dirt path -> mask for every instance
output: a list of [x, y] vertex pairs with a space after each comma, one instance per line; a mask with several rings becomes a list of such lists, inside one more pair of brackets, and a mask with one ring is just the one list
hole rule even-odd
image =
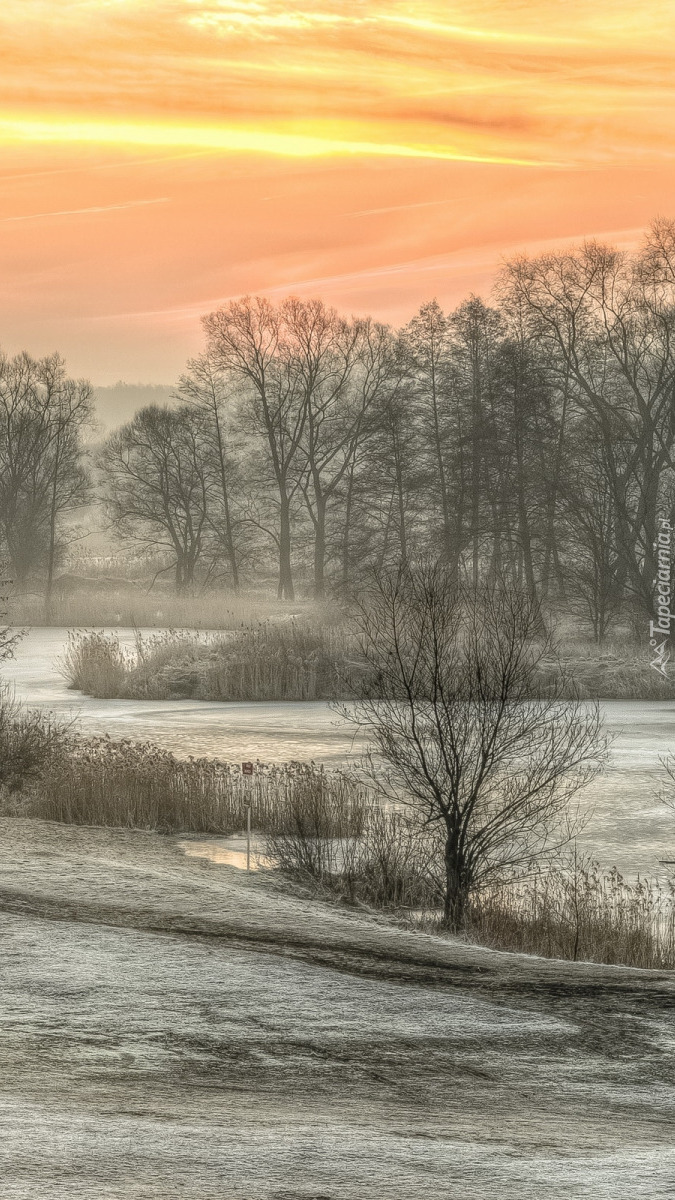
[[497, 1199], [675, 1197], [673, 1030], [675, 976], [501, 955], [398, 930], [380, 921], [294, 896], [264, 873], [250, 875], [183, 855], [173, 838], [8, 820], [0, 822], [0, 1125], [1, 1200], [320, 1200]]

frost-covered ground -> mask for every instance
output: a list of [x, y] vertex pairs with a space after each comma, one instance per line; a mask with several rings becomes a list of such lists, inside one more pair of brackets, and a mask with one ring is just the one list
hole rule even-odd
[[0, 822], [0, 1194], [3, 1200], [342, 1200], [503, 1200], [584, 1197], [595, 1200], [675, 1196], [674, 976], [502, 955], [392, 928], [383, 921], [318, 903], [282, 887], [269, 872], [245, 873], [184, 854], [175, 838], [6, 820]]

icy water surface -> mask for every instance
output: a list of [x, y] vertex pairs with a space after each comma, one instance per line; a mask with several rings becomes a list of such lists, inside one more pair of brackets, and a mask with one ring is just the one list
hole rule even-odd
[[[107, 734], [115, 738], [149, 739], [178, 755], [215, 756], [235, 762], [259, 759], [267, 763], [312, 759], [330, 766], [344, 765], [357, 750], [350, 732], [325, 702], [244, 703], [240, 702], [95, 700], [69, 690], [59, 671], [58, 660], [67, 642], [67, 630], [51, 628], [31, 630], [17, 648], [14, 660], [3, 664], [2, 676], [14, 686], [16, 698], [64, 717], [75, 718], [84, 734]], [[639, 872], [665, 877], [667, 869], [659, 865], [659, 859], [675, 859], [675, 817], [654, 795], [661, 782], [660, 756], [675, 752], [675, 701], [605, 701], [602, 706], [607, 731], [615, 736], [609, 769], [585, 791], [580, 802], [593, 812], [583, 842], [605, 864], [618, 866], [627, 873]], [[116, 630], [124, 644], [133, 646], [133, 630]]]

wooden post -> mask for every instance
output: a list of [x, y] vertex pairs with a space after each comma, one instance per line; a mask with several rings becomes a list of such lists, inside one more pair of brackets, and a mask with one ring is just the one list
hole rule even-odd
[[[250, 858], [251, 836], [251, 808], [250, 803], [247, 807], [247, 854], [246, 856], [247, 862], [246, 871], [250, 874]], [[250, 777], [254, 775], [254, 764], [250, 761], [242, 762], [242, 775]], [[250, 791], [248, 793], [250, 801], [251, 796]]]

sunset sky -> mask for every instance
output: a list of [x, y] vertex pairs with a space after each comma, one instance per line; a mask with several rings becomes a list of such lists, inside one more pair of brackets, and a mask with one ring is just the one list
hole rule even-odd
[[671, 0], [538, 0], [471, 3], [381, 0], [185, 0], [3, 0], [0, 10], [2, 69], [0, 76], [0, 345], [6, 350], [63, 351], [72, 372], [102, 384], [118, 380], [171, 383], [200, 343], [199, 315], [230, 297], [261, 290], [273, 297], [320, 294], [343, 310], [401, 322], [431, 295], [449, 307], [471, 289], [485, 294], [503, 256], [596, 236], [631, 246], [654, 215], [675, 215], [675, 9]]

